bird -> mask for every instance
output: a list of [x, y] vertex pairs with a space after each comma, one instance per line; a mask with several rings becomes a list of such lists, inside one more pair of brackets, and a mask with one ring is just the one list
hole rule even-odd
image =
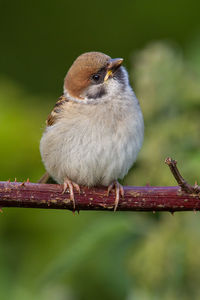
[[76, 207], [74, 189], [80, 193], [80, 186], [85, 186], [89, 187], [98, 186], [107, 186], [107, 196], [113, 188], [115, 192], [114, 212], [117, 208], [121, 197], [124, 198], [124, 189], [117, 179], [123, 179], [135, 161], [142, 146], [144, 134], [144, 125], [143, 116], [139, 102], [129, 82], [129, 78], [127, 70], [122, 66], [123, 58], [112, 58], [104, 53], [98, 52], [86, 52], [77, 57], [69, 69], [64, 79], [64, 85], [63, 94], [58, 100], [46, 121], [46, 126], [40, 142], [40, 151], [43, 162], [47, 172], [56, 182], [63, 185], [63, 193], [65, 193], [68, 189], [73, 206], [74, 212]]

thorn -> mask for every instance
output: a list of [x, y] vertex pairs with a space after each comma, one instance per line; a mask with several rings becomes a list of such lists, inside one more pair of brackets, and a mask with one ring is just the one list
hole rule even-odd
[[26, 182], [29, 183], [30, 181], [28, 177]]
[[194, 188], [194, 189], [198, 189], [199, 187], [197, 181], [195, 181]]
[[16, 176], [14, 182], [17, 182], [17, 179]]

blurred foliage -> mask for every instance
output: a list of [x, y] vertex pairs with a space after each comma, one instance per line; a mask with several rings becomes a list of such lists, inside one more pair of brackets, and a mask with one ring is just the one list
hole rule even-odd
[[[177, 213], [174, 217], [166, 213], [154, 214], [149, 213], [105, 212], [82, 212], [74, 217], [70, 212], [27, 209], [4, 209], [0, 217], [0, 255], [1, 259], [0, 278], [1, 299], [16, 300], [49, 299], [68, 300], [109, 299], [146, 300], [199, 299], [200, 263], [199, 255], [200, 239], [200, 226], [199, 213]], [[129, 185], [143, 185], [147, 183], [154, 185], [172, 185], [176, 184], [164, 160], [168, 155], [178, 160], [180, 170], [186, 179], [192, 183], [199, 177], [200, 155], [200, 123], [199, 119], [200, 107], [200, 43], [196, 40], [185, 47], [184, 54], [178, 46], [167, 42], [154, 42], [132, 54], [130, 66], [130, 78], [141, 104], [145, 121], [145, 140], [137, 162], [122, 183]], [[44, 171], [39, 154], [39, 142], [44, 126], [44, 120], [57, 98], [50, 94], [61, 88], [63, 77], [61, 70], [63, 55], [62, 44], [57, 44], [47, 55], [43, 68], [41, 63], [44, 56], [36, 48], [32, 49], [30, 40], [27, 49], [16, 49], [19, 60], [12, 58], [15, 68], [5, 72], [6, 60], [2, 65], [3, 71], [0, 80], [0, 136], [1, 140], [0, 155], [1, 180], [13, 179], [23, 180], [29, 177], [31, 181], [36, 181]], [[39, 60], [31, 76], [14, 80], [20, 61], [27, 50]], [[57, 50], [62, 53], [56, 69], [56, 62], [49, 63]], [[88, 49], [82, 49], [75, 39], [75, 45], [78, 49], [75, 56]], [[96, 36], [96, 46], [98, 46], [96, 27], [91, 29], [91, 34]], [[133, 48], [122, 49], [122, 55], [130, 53]], [[43, 83], [48, 82], [50, 89], [47, 93], [47, 86], [42, 90]], [[33, 7], [30, 17], [37, 11], [37, 7]], [[119, 40], [114, 39], [113, 50]], [[2, 37], [8, 43], [8, 34]], [[90, 24], [86, 22], [85, 33]], [[49, 24], [49, 35], [53, 25]], [[51, 33], [56, 40], [55, 30]], [[23, 83], [30, 88], [23, 89]], [[40, 25], [36, 22], [37, 33]], [[38, 88], [41, 93], [34, 88], [34, 83]], [[50, 2], [51, 11], [55, 8]], [[106, 37], [109, 46], [110, 36]], [[105, 13], [110, 16], [109, 8]], [[62, 12], [60, 22], [63, 23]], [[37, 77], [34, 82], [33, 78], [38, 73]]]
[[145, 45], [147, 41], [161, 39], [169, 39], [177, 42], [185, 49], [195, 34], [199, 34], [199, 18], [200, 2], [196, 0], [172, 0], [166, 1], [150, 0], [126, 0], [122, 2], [118, 0], [103, 0], [94, 2], [90, 0], [78, 1], [56, 0], [37, 0], [33, 2], [25, 0], [12, 1], [0, 0], [0, 39], [1, 43], [0, 52], [0, 72], [20, 83], [27, 88], [31, 94], [47, 93], [56, 97], [61, 93], [61, 83], [66, 71], [77, 56], [86, 51], [101, 51], [113, 57], [123, 56], [127, 62], [132, 50]]
[[[193, 182], [198, 178], [199, 174], [198, 162], [200, 161], [200, 124], [199, 120], [200, 106], [200, 73], [192, 68], [192, 64], [184, 59], [180, 49], [165, 43], [157, 43], [153, 43], [133, 56], [133, 66], [132, 71], [134, 80], [133, 81], [136, 94], [140, 101], [144, 115], [145, 125], [145, 137], [143, 146], [140, 157], [141, 159], [139, 169], [124, 181], [128, 184], [141, 184], [141, 178], [152, 185], [167, 185], [175, 183], [173, 177], [169, 174], [169, 170], [162, 163], [168, 155], [178, 160], [180, 169]], [[194, 51], [197, 51], [196, 46]]]

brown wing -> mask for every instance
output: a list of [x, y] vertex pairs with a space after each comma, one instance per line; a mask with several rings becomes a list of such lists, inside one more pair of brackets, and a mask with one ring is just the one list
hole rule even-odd
[[62, 107], [64, 103], [69, 102], [69, 100], [63, 95], [60, 97], [59, 98], [50, 114], [49, 114], [47, 119], [46, 121], [46, 125], [48, 126], [52, 126], [56, 121], [59, 117], [59, 113], [62, 111]]

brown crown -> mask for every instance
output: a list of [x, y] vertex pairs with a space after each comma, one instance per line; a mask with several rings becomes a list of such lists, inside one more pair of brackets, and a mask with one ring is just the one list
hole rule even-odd
[[98, 52], [89, 52], [81, 55], [76, 59], [70, 68], [65, 78], [64, 82], [64, 86], [67, 90], [71, 96], [81, 99], [81, 93], [90, 83], [91, 75], [96, 73], [101, 69], [107, 65], [109, 60], [110, 60], [110, 57], [102, 53]]

